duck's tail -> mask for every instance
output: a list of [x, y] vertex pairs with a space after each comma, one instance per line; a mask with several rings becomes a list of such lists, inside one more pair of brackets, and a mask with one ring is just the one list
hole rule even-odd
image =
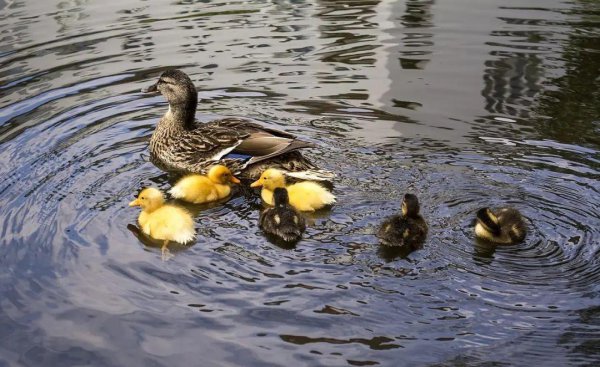
[[336, 176], [336, 174], [330, 171], [319, 169], [307, 169], [309, 170], [297, 171], [286, 171], [285, 175], [298, 180], [305, 181], [329, 181], [333, 180]]
[[297, 181], [308, 181], [331, 182], [337, 175], [330, 171], [321, 169], [316, 166], [305, 157], [299, 151], [293, 151], [282, 155], [274, 157], [267, 161], [263, 161], [249, 166], [243, 170], [243, 177], [255, 180], [259, 178], [263, 171], [269, 168], [276, 168], [282, 170], [287, 177]]
[[322, 169], [318, 167], [307, 158], [303, 156], [300, 152], [295, 151], [287, 154], [287, 159], [282, 162], [281, 163], [279, 168], [284, 171], [285, 175], [293, 180], [304, 181], [312, 181], [327, 182], [331, 183], [337, 175], [331, 171]]

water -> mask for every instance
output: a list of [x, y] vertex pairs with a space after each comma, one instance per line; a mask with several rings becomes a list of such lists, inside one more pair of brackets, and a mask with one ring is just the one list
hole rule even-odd
[[[352, 365], [460, 366], [543, 364], [547, 366], [592, 365], [600, 361], [600, 219], [600, 93], [600, 6], [595, 1], [340, 1], [120, 2], [0, 0], [0, 366], [98, 366], [247, 365], [341, 366]], [[257, 227], [259, 197], [244, 189], [224, 205], [194, 208], [199, 240], [189, 248], [173, 248], [174, 258], [162, 262], [159, 250], [130, 231], [139, 212], [126, 206], [141, 187], [152, 184], [168, 189], [170, 178], [148, 162], [147, 140], [167, 105], [161, 96], [149, 97], [137, 92], [169, 67], [178, 67], [192, 76], [201, 97], [197, 119], [204, 121], [221, 116], [248, 116], [297, 134], [322, 146], [308, 154], [323, 167], [340, 173], [334, 189], [339, 201], [333, 209], [313, 218], [304, 241], [287, 250], [266, 241]], [[424, 248], [400, 259], [379, 252], [373, 233], [383, 218], [396, 212], [405, 191], [418, 193], [431, 230]], [[507, 203], [519, 208], [528, 219], [531, 231], [523, 244], [493, 249], [473, 241], [471, 223], [478, 207]]]

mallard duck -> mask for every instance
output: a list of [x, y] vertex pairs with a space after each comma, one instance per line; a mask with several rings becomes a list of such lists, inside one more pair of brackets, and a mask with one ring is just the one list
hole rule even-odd
[[129, 203], [129, 207], [140, 206], [142, 210], [138, 218], [138, 222], [141, 228], [143, 233], [155, 239], [164, 241], [162, 248], [163, 258], [168, 252], [168, 247], [169, 240], [183, 244], [187, 244], [195, 239], [194, 222], [189, 212], [182, 208], [174, 205], [165, 204], [164, 194], [159, 190], [151, 187], [145, 189], [140, 192], [137, 198]]
[[230, 184], [239, 184], [240, 180], [235, 177], [228, 168], [222, 165], [215, 165], [209, 169], [207, 176], [196, 174], [191, 174], [180, 179], [169, 191], [172, 197], [193, 203], [199, 204], [219, 200], [229, 196], [231, 189]]
[[286, 242], [291, 243], [299, 241], [306, 227], [305, 221], [303, 217], [297, 213], [289, 203], [289, 197], [286, 188], [276, 188], [273, 195], [274, 201], [274, 207], [270, 207], [263, 210], [259, 218], [259, 226], [267, 235], [271, 235]]
[[482, 208], [477, 213], [475, 229], [475, 235], [481, 239], [500, 244], [514, 244], [523, 241], [526, 235], [527, 229], [526, 223], [518, 210], [508, 207], [504, 207], [493, 210], [489, 208]]
[[262, 186], [261, 195], [263, 201], [269, 205], [274, 205], [273, 192], [276, 188], [286, 188], [289, 195], [289, 201], [292, 206], [298, 210], [303, 211], [314, 211], [323, 208], [324, 206], [333, 204], [336, 200], [335, 196], [324, 187], [315, 182], [305, 181], [286, 186], [286, 179], [284, 173], [280, 170], [271, 168], [264, 171], [258, 180], [249, 185], [254, 188]]
[[319, 169], [300, 154], [297, 150], [316, 146], [311, 143], [297, 139], [294, 135], [281, 131], [265, 127], [246, 119], [236, 118], [224, 118], [206, 123], [196, 124], [195, 115], [198, 99], [197, 92], [189, 76], [180, 70], [173, 69], [163, 72], [157, 83], [141, 90], [145, 93], [160, 92], [169, 102], [169, 109], [159, 121], [150, 141], [150, 156], [153, 163], [163, 170], [190, 173], [205, 173], [209, 167], [217, 163], [221, 163], [243, 178], [256, 179], [265, 168], [274, 167], [287, 171], [299, 178], [317, 180], [330, 180], [334, 177], [333, 173]]
[[428, 227], [426, 222], [419, 212], [420, 208], [417, 196], [412, 194], [405, 194], [401, 207], [402, 214], [389, 217], [383, 222], [378, 231], [377, 235], [383, 245], [390, 246], [407, 246], [412, 248], [416, 248], [422, 245], [426, 238], [428, 231]]

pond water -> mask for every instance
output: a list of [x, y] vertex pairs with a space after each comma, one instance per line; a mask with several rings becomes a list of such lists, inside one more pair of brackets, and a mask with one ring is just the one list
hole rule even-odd
[[[200, 365], [381, 366], [592, 365], [600, 360], [600, 3], [591, 0], [369, 1], [42, 1], [0, 0], [0, 325], [0, 366], [167, 366]], [[198, 239], [190, 248], [173, 248], [174, 258], [163, 262], [159, 249], [138, 238], [132, 229], [139, 212], [126, 205], [143, 186], [169, 187], [171, 178], [148, 161], [148, 139], [167, 106], [164, 97], [141, 95], [140, 88], [154, 82], [161, 72], [176, 66], [190, 75], [201, 97], [197, 118], [203, 122], [219, 116], [247, 116], [293, 133], [320, 146], [305, 153], [321, 167], [336, 171], [337, 206], [312, 218], [305, 237], [295, 248], [281, 248], [267, 241], [256, 226], [261, 202], [257, 194], [245, 188], [223, 205], [195, 208]], [[379, 251], [374, 233], [383, 217], [396, 213], [406, 191], [418, 194], [431, 231], [423, 249], [393, 259]], [[478, 208], [508, 203], [526, 215], [530, 230], [524, 244], [495, 248], [475, 243], [471, 224]]]

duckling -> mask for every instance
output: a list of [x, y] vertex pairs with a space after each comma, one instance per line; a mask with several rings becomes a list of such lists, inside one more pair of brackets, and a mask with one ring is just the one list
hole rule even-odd
[[291, 243], [299, 241], [306, 227], [304, 218], [296, 212], [294, 208], [289, 203], [288, 191], [284, 188], [275, 188], [273, 193], [274, 207], [270, 207], [263, 210], [259, 218], [259, 226], [267, 235], [271, 235], [286, 242]]
[[331, 172], [320, 169], [303, 156], [299, 150], [315, 147], [313, 143], [301, 140], [292, 134], [263, 126], [248, 119], [231, 117], [214, 120], [206, 123], [196, 123], [195, 116], [198, 100], [198, 95], [195, 87], [189, 76], [181, 70], [172, 69], [163, 72], [156, 83], [142, 90], [143, 93], [160, 93], [168, 100], [169, 108], [159, 121], [151, 137], [149, 147], [151, 161], [161, 169], [168, 171], [191, 173], [203, 173], [212, 165], [217, 162], [227, 166], [235, 173], [240, 173], [241, 177], [255, 180], [265, 168], [274, 167], [288, 171], [290, 175], [297, 175], [313, 180], [331, 180], [335, 175]]
[[299, 211], [314, 211], [323, 208], [324, 206], [333, 204], [336, 200], [335, 196], [322, 186], [314, 182], [309, 181], [305, 181], [286, 186], [286, 180], [284, 174], [281, 170], [271, 168], [264, 171], [258, 180], [252, 183], [250, 187], [263, 187], [261, 191], [261, 196], [265, 203], [270, 205], [274, 205], [273, 194], [274, 189], [279, 188], [286, 188], [288, 192], [290, 204]]
[[395, 215], [388, 218], [384, 221], [378, 231], [377, 235], [383, 245], [390, 246], [407, 246], [412, 248], [416, 248], [422, 245], [426, 238], [428, 231], [428, 227], [426, 222], [423, 217], [419, 214], [420, 208], [417, 196], [412, 194], [406, 193], [403, 199], [401, 209], [403, 215]]
[[194, 222], [189, 212], [182, 208], [174, 205], [165, 204], [164, 194], [156, 188], [150, 187], [141, 191], [137, 198], [129, 203], [129, 207], [140, 206], [142, 210], [138, 218], [138, 222], [143, 232], [147, 235], [155, 239], [164, 241], [161, 250], [164, 258], [168, 253], [168, 242], [172, 241], [184, 244], [191, 242], [195, 237]]
[[231, 189], [230, 184], [239, 184], [240, 180], [236, 178], [226, 166], [220, 165], [216, 165], [211, 167], [206, 176], [195, 174], [186, 176], [179, 180], [169, 191], [172, 197], [196, 204], [205, 203], [222, 199], [230, 195]]
[[475, 229], [475, 235], [481, 239], [500, 244], [515, 244], [524, 240], [527, 230], [526, 224], [522, 216], [518, 210], [508, 207], [504, 207], [493, 210], [486, 208], [482, 208], [477, 213]]

